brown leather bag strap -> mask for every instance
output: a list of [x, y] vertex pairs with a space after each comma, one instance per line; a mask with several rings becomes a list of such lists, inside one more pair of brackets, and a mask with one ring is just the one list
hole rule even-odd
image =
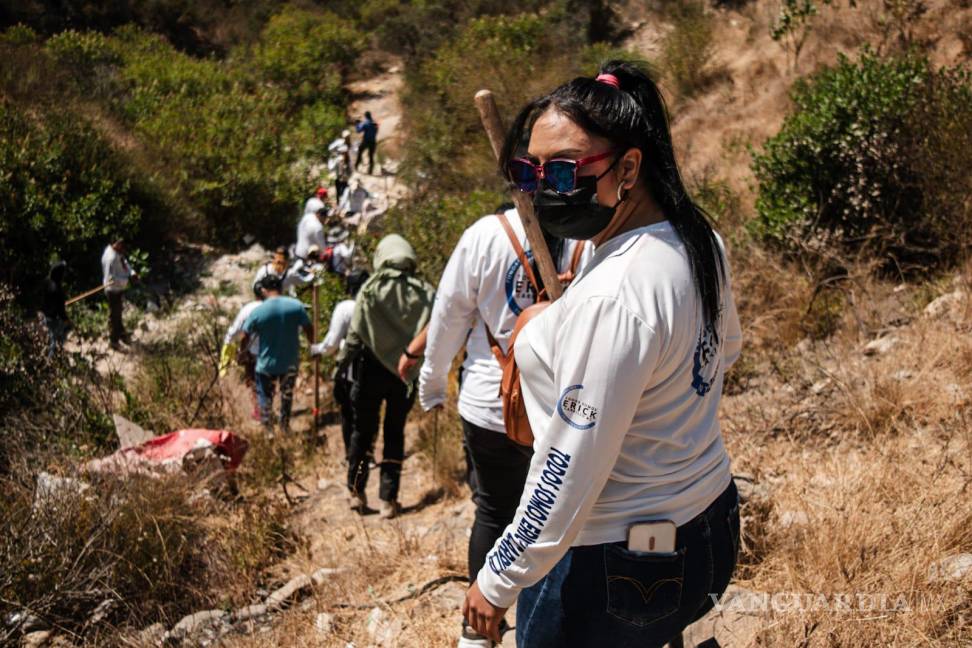
[[484, 327], [492, 353], [502, 368], [508, 360], [507, 354], [503, 352], [502, 348], [491, 332], [489, 327], [484, 321]]
[[539, 299], [540, 291], [539, 285], [533, 272], [531, 265], [521, 244], [513, 230], [504, 212], [496, 215], [504, 229], [520, 261], [526, 275], [528, 279]]
[[576, 272], [584, 252], [585, 245], [585, 241], [577, 241], [571, 258], [570, 265], [567, 271], [559, 274], [558, 277], [562, 283], [569, 284], [573, 281], [576, 276]]

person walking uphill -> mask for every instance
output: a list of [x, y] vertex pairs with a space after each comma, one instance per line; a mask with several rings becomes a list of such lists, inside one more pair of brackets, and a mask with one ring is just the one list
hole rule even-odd
[[368, 151], [368, 173], [370, 176], [373, 172], [374, 158], [377, 141], [378, 124], [373, 119], [369, 110], [364, 113], [364, 119], [356, 122], [355, 127], [357, 132], [362, 134], [362, 140], [359, 147], [354, 167], [355, 171], [360, 164], [365, 151]]
[[[419, 401], [425, 411], [440, 406], [446, 401], [447, 380], [455, 354], [465, 345], [458, 409], [475, 480], [474, 497], [476, 512], [468, 547], [470, 583], [474, 581], [496, 539], [514, 517], [530, 463], [531, 451], [506, 437], [499, 390], [503, 371], [491, 348], [494, 342], [505, 356], [518, 313], [537, 301], [537, 292], [531, 282], [540, 274], [532, 268], [529, 242], [516, 209], [500, 209], [494, 214], [483, 217], [463, 233], [440, 278], [425, 347], [425, 361], [420, 372]], [[553, 238], [547, 245], [566, 281], [592, 256], [590, 244]], [[458, 646], [462, 648], [489, 648], [493, 642], [464, 625]], [[407, 365], [411, 358], [402, 357], [399, 367]], [[525, 252], [522, 260], [512, 240]]]
[[259, 349], [255, 370], [255, 378], [262, 425], [272, 435], [273, 424], [272, 405], [277, 383], [280, 388], [280, 430], [288, 433], [294, 388], [299, 360], [299, 334], [302, 329], [309, 343], [313, 345], [313, 334], [310, 320], [302, 303], [296, 299], [281, 295], [282, 281], [276, 275], [268, 275], [261, 280], [264, 302], [253, 310], [243, 325], [244, 336], [241, 344], [241, 348], [248, 348], [251, 335], [259, 336]]
[[351, 358], [353, 424], [349, 451], [348, 484], [353, 506], [363, 513], [368, 508], [365, 492], [368, 476], [369, 457], [378, 429], [382, 401], [386, 406], [383, 428], [383, 445], [379, 496], [381, 501], [380, 512], [385, 519], [397, 515], [401, 466], [404, 456], [404, 425], [414, 399], [413, 383], [420, 367], [414, 367], [404, 381], [397, 375], [397, 361], [406, 346], [428, 322], [434, 298], [434, 287], [416, 276], [417, 262], [413, 247], [398, 234], [390, 234], [379, 242], [374, 257], [374, 273], [365, 283], [358, 294], [346, 345]]
[[109, 336], [110, 344], [113, 349], [118, 350], [120, 342], [128, 343], [128, 337], [125, 331], [122, 317], [123, 305], [123, 296], [130, 282], [138, 279], [137, 274], [132, 271], [127, 260], [124, 255], [126, 247], [124, 239], [117, 239], [105, 248], [101, 260], [104, 290], [109, 306]]
[[514, 345], [523, 397], [534, 438], [534, 455], [516, 514], [488, 555], [463, 605], [464, 617], [478, 631], [498, 640], [498, 623], [505, 609], [517, 602], [516, 644], [521, 648], [610, 646], [614, 648], [663, 646], [708, 610], [727, 587], [735, 567], [739, 534], [738, 496], [731, 480], [730, 462], [719, 427], [718, 412], [725, 371], [740, 354], [741, 336], [722, 242], [686, 192], [677, 169], [663, 100], [655, 83], [635, 65], [612, 60], [596, 78], [577, 78], [525, 106], [513, 123], [501, 157], [501, 169], [520, 190], [531, 194], [538, 222], [550, 234], [594, 241], [595, 255], [563, 296], [523, 327]]
[[67, 315], [65, 303], [67, 299], [63, 286], [63, 281], [68, 265], [63, 261], [58, 261], [52, 265], [47, 278], [44, 283], [43, 288], [41, 311], [48, 334], [48, 357], [53, 357], [64, 345], [67, 334], [71, 327], [71, 323]]

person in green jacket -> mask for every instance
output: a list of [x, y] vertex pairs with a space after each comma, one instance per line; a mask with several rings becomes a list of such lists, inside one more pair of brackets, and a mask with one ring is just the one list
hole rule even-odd
[[373, 444], [378, 430], [382, 401], [386, 406], [383, 427], [383, 446], [379, 495], [381, 516], [388, 519], [397, 515], [401, 467], [404, 456], [404, 426], [415, 397], [414, 383], [421, 365], [415, 365], [403, 380], [397, 372], [398, 360], [410, 341], [423, 329], [429, 320], [435, 293], [434, 287], [416, 275], [417, 263], [414, 249], [403, 237], [393, 233], [379, 241], [374, 258], [374, 273], [362, 287], [358, 295], [346, 344], [352, 359], [352, 378], [351, 399], [354, 421], [348, 451], [348, 487], [352, 497], [352, 506], [362, 513], [367, 510], [366, 487]]

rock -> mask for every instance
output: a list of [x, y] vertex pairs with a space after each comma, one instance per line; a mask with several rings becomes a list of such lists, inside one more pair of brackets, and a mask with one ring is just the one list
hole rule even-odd
[[161, 623], [155, 623], [138, 633], [139, 646], [161, 646], [166, 633], [166, 627]]
[[51, 630], [40, 630], [27, 633], [22, 637], [20, 645], [23, 648], [38, 648], [47, 645], [48, 641], [53, 633]]
[[896, 372], [892, 375], [892, 379], [897, 381], [902, 382], [909, 380], [914, 377], [914, 373], [910, 370], [904, 369]]
[[311, 574], [311, 580], [314, 586], [320, 586], [333, 575], [347, 571], [343, 568], [320, 568]]
[[62, 477], [45, 472], [40, 472], [37, 477], [34, 499], [33, 509], [35, 513], [47, 509], [56, 510], [58, 503], [66, 499], [80, 495], [89, 489], [89, 484], [77, 479], [66, 477]]
[[270, 610], [282, 607], [292, 601], [302, 590], [309, 589], [312, 584], [312, 580], [310, 576], [304, 575], [299, 575], [291, 580], [268, 596], [265, 603]]
[[868, 356], [883, 355], [893, 349], [898, 344], [898, 339], [894, 336], [887, 336], [873, 340], [866, 345], [863, 350], [864, 355]]
[[928, 317], [937, 319], [945, 316], [954, 317], [960, 313], [966, 302], [967, 298], [967, 294], [962, 290], [956, 290], [952, 292], [942, 295], [931, 302], [924, 308], [924, 314]]
[[120, 448], [125, 448], [139, 445], [155, 437], [155, 435], [124, 417], [114, 413], [112, 417], [119, 442]]
[[240, 622], [247, 621], [264, 616], [268, 613], [268, 606], [263, 604], [255, 604], [239, 609], [232, 613], [232, 620], [235, 622]]
[[813, 384], [811, 388], [811, 392], [815, 395], [819, 395], [825, 391], [829, 388], [831, 384], [831, 380], [828, 378], [826, 378]]
[[105, 599], [96, 607], [88, 621], [88, 625], [96, 625], [105, 620], [112, 609], [116, 606], [117, 602], [115, 599]]
[[314, 625], [318, 632], [324, 635], [328, 635], [332, 633], [334, 622], [334, 617], [332, 614], [324, 612], [317, 615]]
[[444, 615], [455, 614], [457, 610], [460, 610], [465, 599], [467, 586], [453, 580], [437, 590], [432, 598], [434, 608]]
[[740, 503], [744, 504], [754, 500], [765, 499], [769, 498], [769, 490], [767, 486], [763, 484], [757, 484], [752, 476], [747, 474], [734, 474], [733, 479], [739, 494]]
[[939, 560], [932, 564], [929, 568], [928, 578], [929, 582], [953, 582], [958, 583], [967, 580], [972, 580], [972, 553], [960, 553], [948, 556]]
[[388, 648], [392, 648], [397, 645], [398, 639], [402, 632], [403, 627], [402, 622], [398, 619], [390, 619], [380, 607], [374, 607], [368, 615], [367, 624], [367, 631], [376, 645]]
[[784, 529], [787, 529], [794, 526], [801, 526], [809, 524], [809, 518], [806, 512], [800, 511], [782, 511], [779, 516], [779, 526]]
[[756, 635], [766, 622], [765, 616], [767, 612], [761, 604], [763, 599], [759, 594], [731, 584], [714, 608], [700, 619], [686, 628], [683, 632], [684, 646], [696, 646], [713, 638], [724, 648], [733, 648], [753, 645]]
[[221, 634], [225, 626], [224, 619], [228, 614], [222, 610], [207, 610], [188, 615], [179, 621], [164, 637], [163, 641], [185, 642], [197, 645], [205, 639], [212, 640]]

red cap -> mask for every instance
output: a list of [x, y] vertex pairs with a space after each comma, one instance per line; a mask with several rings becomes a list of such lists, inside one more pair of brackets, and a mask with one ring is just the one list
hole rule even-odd
[[326, 188], [324, 187], [319, 187], [316, 191], [316, 195], [320, 198], [327, 196], [328, 192]]

